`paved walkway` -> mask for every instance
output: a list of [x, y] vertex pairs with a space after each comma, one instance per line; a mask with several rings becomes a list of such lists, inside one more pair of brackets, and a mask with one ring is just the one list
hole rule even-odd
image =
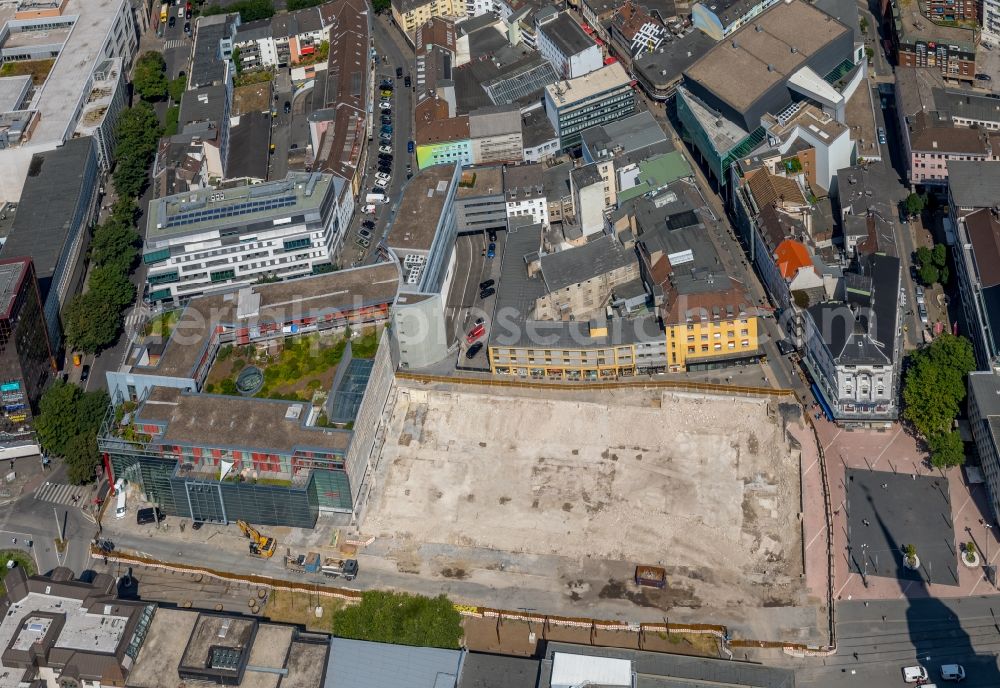
[[[990, 523], [985, 484], [970, 485], [963, 470], [956, 468], [941, 472], [929, 466], [926, 452], [919, 448], [915, 439], [898, 424], [885, 431], [844, 430], [823, 419], [814, 420], [825, 453], [833, 505], [835, 570], [834, 589], [836, 599], [890, 599], [906, 597], [959, 597], [993, 592], [986, 580], [982, 566], [972, 568], [958, 564], [959, 585], [926, 584], [869, 575], [867, 587], [860, 575], [849, 571], [845, 471], [848, 467], [863, 470], [875, 470], [918, 475], [939, 474], [948, 478], [956, 540], [956, 552], [962, 542], [974, 540], [983, 560], [988, 549], [990, 562], [995, 565], [1000, 557], [1000, 541], [996, 526], [991, 531], [983, 523]], [[804, 485], [808, 495], [810, 483], [808, 473]], [[819, 506], [811, 505], [807, 511], [819, 511]]]

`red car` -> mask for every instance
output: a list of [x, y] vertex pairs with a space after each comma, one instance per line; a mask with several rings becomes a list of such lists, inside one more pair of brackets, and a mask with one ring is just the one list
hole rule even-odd
[[484, 324], [480, 323], [475, 326], [467, 335], [467, 343], [471, 344], [475, 342], [483, 336], [485, 332], [485, 328]]

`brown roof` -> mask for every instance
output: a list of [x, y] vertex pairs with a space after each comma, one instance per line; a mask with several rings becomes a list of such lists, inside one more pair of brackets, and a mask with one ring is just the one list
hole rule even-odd
[[652, 16], [636, 3], [630, 0], [620, 7], [615, 15], [612, 19], [613, 24], [622, 35], [630, 41], [634, 40], [635, 35], [644, 26], [650, 23], [660, 26], [659, 22], [655, 21]]
[[946, 153], [984, 155], [989, 152], [989, 139], [982, 130], [961, 127], [947, 126], [933, 126], [926, 113], [920, 112], [914, 118], [911, 128], [911, 147], [914, 152], [921, 153]]
[[328, 66], [322, 105], [335, 111], [333, 125], [323, 134], [316, 157], [318, 169], [338, 174], [348, 180], [352, 179], [359, 162], [364, 139], [366, 114], [365, 96], [368, 88], [369, 40], [367, 6], [359, 0], [335, 0], [330, 11], [336, 16], [336, 23], [330, 32]]
[[448, 102], [435, 96], [425, 99], [415, 107], [415, 139], [418, 144], [424, 144], [465, 139], [470, 137], [469, 117], [465, 115], [452, 118], [448, 117]]
[[450, 51], [455, 52], [455, 23], [442, 17], [433, 17], [425, 23], [417, 28], [415, 42], [417, 55], [422, 54], [427, 50], [428, 46], [435, 45]]
[[993, 214], [990, 208], [982, 208], [966, 216], [964, 220], [969, 237], [972, 244], [979, 276], [983, 287], [990, 287], [1000, 284], [1000, 221]]
[[761, 168], [749, 174], [747, 178], [750, 189], [759, 207], [775, 204], [781, 206], [786, 205], [806, 205], [806, 200], [798, 185], [794, 180], [770, 174], [766, 169]]

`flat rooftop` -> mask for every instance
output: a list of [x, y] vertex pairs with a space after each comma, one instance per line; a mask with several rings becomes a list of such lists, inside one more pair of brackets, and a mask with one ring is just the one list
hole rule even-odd
[[267, 222], [276, 215], [288, 216], [318, 210], [331, 185], [336, 185], [334, 174], [290, 172], [284, 180], [222, 189], [206, 188], [151, 200], [147, 217], [146, 245], [155, 248], [158, 240], [200, 233], [217, 228], [220, 224], [230, 225], [238, 223], [250, 226], [258, 222]]
[[[263, 623], [239, 616], [218, 616], [186, 610], [159, 608], [150, 626], [136, 662], [129, 676], [128, 685], [137, 688], [174, 688], [179, 682], [178, 671], [181, 666], [204, 671], [212, 647], [248, 648], [248, 665], [239, 688], [276, 688], [280, 685], [308, 688], [321, 687], [329, 639], [300, 633], [292, 626]], [[300, 635], [310, 641], [299, 642]]]
[[121, 7], [128, 4], [128, 0], [69, 0], [62, 16], [76, 15], [77, 19], [56, 60], [36, 100], [36, 108], [41, 115], [31, 137], [31, 142], [63, 141], [69, 136], [71, 127], [78, 112], [77, 107], [84, 95], [80, 87], [87, 83], [97, 62], [106, 59], [102, 49], [115, 21], [122, 15]]
[[542, 25], [539, 30], [553, 43], [562, 55], [570, 57], [596, 45], [593, 39], [585, 33], [581, 27], [565, 10], [559, 14], [556, 18]]
[[28, 259], [13, 259], [8, 262], [0, 262], [0, 315], [5, 314], [9, 316], [14, 297], [16, 296], [22, 277], [27, 269]]
[[64, 28], [54, 28], [43, 31], [27, 31], [13, 32], [9, 36], [0, 46], [4, 49], [8, 49], [39, 46], [58, 45], [62, 45], [71, 33], [72, 29], [68, 27]]
[[[129, 614], [114, 614], [114, 607], [110, 609], [108, 614], [91, 613], [80, 599], [29, 592], [27, 596], [12, 605], [0, 625], [0, 647], [7, 647], [26, 618], [39, 613], [65, 616], [65, 622], [53, 647], [113, 654], [121, 641], [129, 618]], [[4, 683], [0, 678], [0, 686]]]
[[439, 218], [443, 209], [455, 167], [449, 164], [431, 166], [420, 171], [406, 184], [398, 210], [392, 222], [391, 229], [386, 241], [388, 246], [401, 252], [409, 250], [429, 251], [435, 235]]
[[585, 99], [628, 85], [631, 81], [620, 63], [616, 62], [574, 79], [560, 81], [545, 86], [545, 90], [550, 99], [559, 107], [566, 106], [571, 106]]
[[716, 45], [684, 72], [686, 78], [698, 83], [737, 110], [742, 112], [771, 87], [787, 79], [817, 53], [834, 40], [851, 32], [848, 28], [820, 10], [800, 0], [780, 2]]
[[[246, 293], [260, 300], [255, 318], [284, 322], [290, 319], [378, 304], [393, 302], [399, 283], [399, 270], [393, 262], [374, 265], [293, 280], [251, 286]], [[210, 337], [218, 326], [229, 330], [248, 318], [240, 316], [238, 290], [204, 296], [191, 300], [184, 309], [156, 365], [133, 365], [134, 372], [171, 377], [189, 378], [208, 347]]]
[[503, 165], [484, 165], [473, 167], [463, 167], [463, 173], [455, 197], [459, 199], [470, 197], [489, 195], [499, 195], [503, 193]]
[[910, 2], [904, 6], [893, 3], [893, 18], [899, 34], [899, 40], [903, 43], [911, 43], [921, 41], [933, 43], [944, 43], [969, 52], [975, 52], [975, 32], [970, 28], [962, 28], [954, 26], [946, 26], [935, 23], [921, 12], [925, 9], [922, 3]]
[[310, 411], [308, 402], [294, 402], [246, 397], [183, 392], [175, 388], [155, 387], [135, 414], [138, 420], [149, 423], [165, 423], [166, 428], [162, 435], [155, 436], [153, 441], [188, 446], [245, 447], [266, 448], [279, 452], [291, 452], [297, 449], [346, 450], [353, 434], [349, 431], [310, 427], [304, 424]]

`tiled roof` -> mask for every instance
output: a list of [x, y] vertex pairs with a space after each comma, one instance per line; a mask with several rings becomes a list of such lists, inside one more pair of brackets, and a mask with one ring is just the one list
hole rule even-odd
[[776, 262], [781, 272], [782, 276], [786, 279], [790, 279], [794, 278], [800, 269], [812, 266], [813, 264], [807, 249], [803, 244], [797, 241], [786, 239], [780, 243], [775, 252]]

